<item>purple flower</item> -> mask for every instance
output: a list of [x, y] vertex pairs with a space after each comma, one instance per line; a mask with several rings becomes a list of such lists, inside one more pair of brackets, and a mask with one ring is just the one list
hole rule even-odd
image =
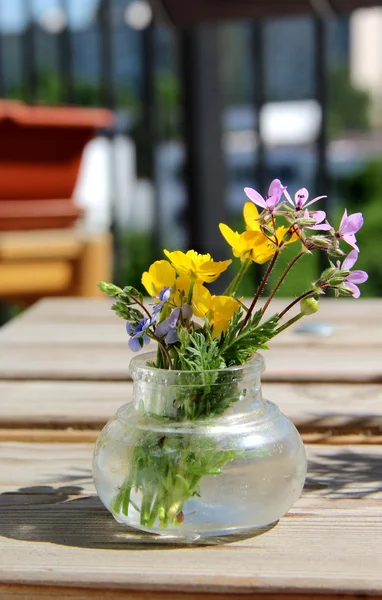
[[300, 210], [316, 202], [321, 199], [326, 198], [326, 196], [320, 196], [313, 199], [308, 202], [309, 193], [306, 188], [302, 188], [296, 192], [294, 202], [285, 188], [284, 194], [290, 204], [295, 207], [296, 210]]
[[316, 221], [314, 225], [307, 226], [307, 228], [315, 230], [328, 230], [332, 229], [331, 225], [329, 224], [322, 223], [322, 221], [326, 218], [326, 214], [325, 211], [316, 211], [311, 214], [309, 212], [307, 208], [304, 212], [304, 218], [312, 218]]
[[356, 244], [356, 239], [355, 235], [362, 226], [363, 224], [363, 218], [362, 213], [355, 213], [348, 216], [347, 214], [347, 210], [345, 209], [338, 231], [335, 233], [336, 237], [343, 240], [354, 248], [358, 253], [359, 249]]
[[152, 312], [154, 317], [160, 312], [164, 305], [169, 299], [171, 294], [171, 288], [167, 286], [162, 289], [158, 297], [157, 297], [160, 301], [153, 306], [153, 310]]
[[141, 320], [135, 328], [133, 328], [130, 322], [126, 322], [126, 331], [131, 337], [128, 343], [128, 347], [134, 352], [139, 351], [143, 344], [147, 344], [150, 342], [150, 338], [146, 334], [147, 329], [152, 325], [155, 320], [155, 317], [148, 318], [148, 317]]
[[[344, 282], [345, 286], [351, 290], [354, 298], [359, 298], [360, 294], [360, 290], [356, 284], [360, 284], [365, 282], [368, 278], [368, 274], [362, 270], [356, 270], [351, 272], [345, 277]], [[337, 263], [337, 268], [342, 270], [349, 271], [353, 267], [357, 260], [358, 256], [358, 250], [352, 250], [342, 263], [342, 267], [339, 261]]]
[[166, 344], [173, 344], [180, 340], [179, 339], [177, 334], [176, 327], [178, 323], [179, 317], [188, 320], [192, 314], [192, 310], [191, 306], [187, 305], [183, 305], [182, 307], [178, 307], [173, 310], [168, 318], [163, 321], [156, 326], [155, 331], [155, 335], [160, 338], [165, 338]]
[[282, 195], [286, 189], [281, 183], [279, 179], [274, 179], [271, 183], [269, 188], [268, 195], [265, 199], [255, 190], [251, 188], [245, 187], [244, 191], [248, 198], [257, 205], [273, 213], [273, 211], [280, 200]]

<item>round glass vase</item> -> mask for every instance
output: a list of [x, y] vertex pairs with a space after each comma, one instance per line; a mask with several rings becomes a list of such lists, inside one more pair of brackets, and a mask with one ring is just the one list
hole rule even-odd
[[192, 540], [219, 535], [251, 533], [274, 523], [288, 511], [301, 493], [306, 475], [306, 459], [303, 443], [295, 427], [276, 405], [262, 398], [261, 375], [265, 368], [263, 358], [258, 354], [246, 365], [219, 370], [199, 371], [176, 371], [157, 369], [152, 366], [156, 354], [142, 354], [131, 360], [130, 369], [134, 383], [133, 394], [134, 401], [121, 407], [113, 419], [106, 424], [96, 443], [93, 461], [94, 482], [100, 499], [118, 522], [144, 531]]

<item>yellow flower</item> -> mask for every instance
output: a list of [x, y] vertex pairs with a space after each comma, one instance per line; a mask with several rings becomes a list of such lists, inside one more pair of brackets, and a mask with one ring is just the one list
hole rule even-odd
[[[247, 231], [260, 231], [260, 227], [258, 219], [259, 214], [255, 205], [251, 202], [247, 202], [244, 206], [243, 213]], [[275, 243], [277, 238], [278, 245], [282, 241], [285, 234], [288, 230], [288, 228], [284, 226], [281, 226], [276, 229]], [[283, 244], [289, 244], [294, 242], [298, 240], [298, 236], [294, 233], [288, 241]], [[269, 240], [264, 234], [264, 238], [269, 241]]]
[[196, 283], [193, 289], [193, 297], [192, 301], [194, 314], [200, 317], [206, 317], [213, 327], [212, 332], [212, 337], [216, 337], [226, 330], [230, 320], [234, 314], [239, 308], [239, 303], [233, 298], [229, 296], [212, 296], [207, 288], [200, 284]]
[[261, 231], [259, 220], [258, 222], [259, 213], [254, 203], [252, 202], [245, 202], [243, 209], [243, 214], [246, 225], [246, 229], [252, 231]]
[[210, 254], [199, 254], [191, 249], [186, 253], [179, 251], [170, 252], [166, 250], [163, 251], [176, 270], [179, 275], [189, 275], [199, 282], [212, 282], [216, 280], [222, 272], [224, 272], [232, 262], [231, 260], [216, 262], [211, 258]]
[[239, 305], [237, 301], [233, 298], [229, 296], [220, 295], [222, 296], [214, 296], [212, 304], [213, 319], [213, 327], [212, 336], [215, 337], [226, 331], [228, 327], [230, 321], [235, 312], [239, 309]]
[[176, 279], [176, 274], [175, 270], [168, 261], [164, 260], [153, 262], [148, 271], [143, 273], [142, 278], [142, 283], [151, 296], [158, 296], [161, 291], [164, 287], [168, 287], [172, 288]]
[[184, 298], [187, 303], [187, 300], [191, 284], [191, 279], [189, 275], [182, 275], [177, 277], [175, 283], [175, 288], [174, 301], [178, 306], [181, 302], [181, 298], [184, 303]]
[[261, 232], [247, 231], [241, 234], [232, 230], [231, 228], [220, 222], [219, 228], [223, 236], [232, 248], [234, 256], [243, 259], [252, 258], [252, 252], [255, 246], [263, 245], [265, 236]]

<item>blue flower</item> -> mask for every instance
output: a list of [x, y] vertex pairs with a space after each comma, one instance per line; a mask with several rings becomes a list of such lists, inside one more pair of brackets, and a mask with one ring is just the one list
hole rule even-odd
[[163, 321], [156, 326], [155, 331], [155, 335], [160, 338], [164, 337], [166, 344], [173, 344], [180, 340], [179, 339], [177, 334], [176, 327], [180, 316], [184, 319], [189, 319], [192, 314], [192, 308], [188, 305], [183, 305], [182, 307], [178, 307], [173, 310], [168, 318]]
[[159, 301], [159, 302], [154, 305], [153, 308], [153, 317], [155, 314], [155, 316], [160, 312], [164, 305], [169, 299], [171, 294], [171, 288], [167, 286], [162, 289], [158, 297]]
[[150, 338], [146, 334], [147, 329], [155, 322], [155, 317], [148, 318], [148, 317], [141, 320], [135, 328], [133, 328], [130, 322], [126, 322], [126, 331], [131, 337], [128, 343], [128, 347], [134, 352], [138, 351], [142, 348], [143, 344], [147, 344], [150, 342]]

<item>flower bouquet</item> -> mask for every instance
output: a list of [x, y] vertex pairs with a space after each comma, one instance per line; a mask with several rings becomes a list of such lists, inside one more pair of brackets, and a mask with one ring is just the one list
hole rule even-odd
[[[327, 223], [325, 212], [309, 208], [323, 197], [309, 199], [306, 188], [298, 191], [293, 199], [278, 179], [271, 183], [267, 198], [250, 188], [244, 190], [249, 200], [244, 205], [245, 232], [239, 233], [220, 223], [220, 230], [241, 265], [223, 295], [213, 295], [208, 288], [231, 264], [231, 260], [215, 262], [209, 254], [163, 250], [167, 259], [154, 262], [142, 277], [142, 283], [153, 300], [146, 304], [141, 293], [128, 285], [122, 289], [110, 283], [100, 282], [101, 291], [114, 298], [113, 311], [125, 320], [130, 349], [137, 352], [152, 340], [157, 343], [156, 353], [137, 355], [130, 364], [134, 385], [134, 404], [124, 406], [102, 432], [96, 446], [94, 458], [94, 478], [100, 497], [117, 520], [148, 531], [187, 536], [213, 535], [256, 528], [272, 523], [288, 510], [300, 493], [304, 482], [306, 465], [302, 442], [294, 427], [275, 405], [262, 399], [260, 380], [264, 365], [258, 350], [267, 348], [268, 342], [300, 319], [317, 311], [320, 297], [331, 289], [335, 295], [360, 297], [358, 285], [368, 278], [364, 271], [352, 270], [359, 252], [355, 235], [364, 222], [361, 213], [347, 215], [346, 209], [338, 229]], [[292, 268], [306, 255], [317, 251], [326, 253], [328, 266], [310, 288], [275, 314], [270, 312], [272, 300]], [[267, 264], [263, 278], [249, 307], [240, 296], [240, 282], [252, 263]], [[258, 303], [280, 254], [293, 243], [298, 249], [260, 308]], [[346, 257], [342, 242], [353, 248]], [[297, 304], [300, 310], [291, 317], [290, 312]]]

